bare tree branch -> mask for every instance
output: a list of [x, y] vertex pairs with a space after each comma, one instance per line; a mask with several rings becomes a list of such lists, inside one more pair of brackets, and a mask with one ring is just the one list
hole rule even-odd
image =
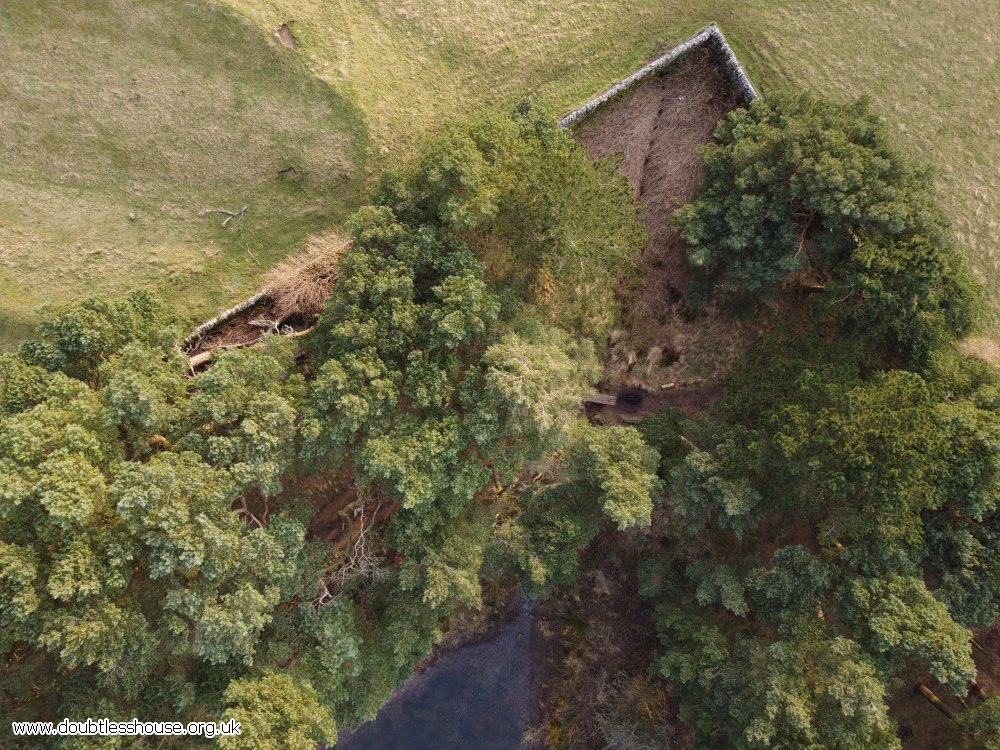
[[341, 588], [353, 580], [364, 578], [377, 581], [382, 579], [388, 574], [384, 566], [385, 558], [372, 548], [370, 533], [375, 524], [381, 505], [380, 501], [371, 513], [369, 523], [365, 524], [365, 505], [354, 509], [354, 517], [361, 516], [360, 527], [346, 558], [338, 561], [324, 569], [318, 582], [319, 596], [312, 602], [317, 606], [321, 606], [334, 597], [331, 587], [335, 590]]
[[234, 218], [242, 218], [248, 209], [250, 205], [245, 205], [237, 211], [231, 211], [224, 209], [207, 209], [202, 211], [200, 215], [203, 216], [214, 213], [224, 214], [228, 217], [223, 220], [221, 226], [225, 227]]

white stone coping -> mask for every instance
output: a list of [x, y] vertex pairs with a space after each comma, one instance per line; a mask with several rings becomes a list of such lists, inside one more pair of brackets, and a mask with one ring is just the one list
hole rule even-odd
[[744, 103], [750, 103], [760, 95], [730, 46], [718, 26], [713, 22], [662, 55], [612, 86], [601, 94], [565, 115], [559, 120], [559, 124], [565, 127], [569, 127], [579, 122], [607, 102], [625, 92], [651, 76], [665, 69], [692, 49], [708, 44], [714, 44], [723, 55], [727, 69]]

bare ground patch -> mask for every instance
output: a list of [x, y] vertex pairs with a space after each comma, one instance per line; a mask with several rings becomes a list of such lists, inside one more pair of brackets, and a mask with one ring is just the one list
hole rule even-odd
[[288, 25], [283, 23], [276, 30], [275, 34], [283, 46], [290, 48], [296, 48], [298, 44]]
[[711, 303], [695, 314], [687, 309], [683, 292], [690, 279], [686, 246], [671, 223], [671, 213], [690, 199], [701, 180], [701, 160], [696, 149], [711, 140], [716, 123], [739, 103], [716, 54], [704, 48], [692, 51], [665, 72], [646, 81], [581, 122], [574, 134], [594, 159], [621, 155], [622, 168], [644, 208], [648, 241], [641, 254], [637, 272], [618, 284], [622, 307], [622, 329], [613, 336], [606, 360], [605, 382], [609, 387], [634, 386], [655, 392], [670, 382], [679, 388], [719, 384], [734, 359], [754, 339], [759, 325], [728, 319]]
[[[229, 349], [260, 343], [268, 333], [296, 334], [305, 332], [315, 323], [336, 283], [340, 257], [349, 244], [349, 237], [336, 231], [311, 235], [304, 251], [286, 258], [271, 270], [266, 278], [265, 296], [257, 303], [209, 330], [192, 342], [185, 353], [194, 358], [218, 349]], [[205, 365], [208, 361], [206, 357], [191, 360]]]
[[591, 750], [610, 747], [650, 747], [650, 743], [682, 750], [691, 747], [692, 729], [678, 718], [679, 704], [666, 683], [646, 673], [658, 648], [651, 604], [640, 596], [636, 569], [641, 552], [653, 539], [648, 530], [631, 530], [624, 533], [607, 530], [582, 553], [585, 571], [576, 587], [559, 590], [543, 602], [536, 613], [532, 660], [534, 664], [532, 695], [535, 711], [532, 729], [524, 736], [528, 747]]
[[936, 750], [950, 746], [954, 731], [953, 722], [920, 693], [921, 684], [931, 690], [947, 710], [957, 715], [989, 696], [1000, 694], [1000, 624], [987, 628], [973, 629], [972, 652], [977, 668], [977, 677], [966, 696], [957, 697], [932, 677], [923, 665], [914, 665], [900, 672], [894, 679], [888, 701], [891, 716], [897, 721], [904, 750]]

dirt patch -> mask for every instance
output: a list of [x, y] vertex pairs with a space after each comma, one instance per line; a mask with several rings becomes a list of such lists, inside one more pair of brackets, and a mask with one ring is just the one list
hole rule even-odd
[[290, 48], [296, 48], [298, 44], [297, 40], [292, 34], [287, 24], [283, 24], [276, 30], [275, 34], [283, 46]]
[[[622, 153], [622, 171], [626, 174], [638, 200], [647, 207], [646, 222], [649, 239], [643, 259], [647, 267], [676, 294], [682, 294], [688, 280], [685, 247], [670, 224], [670, 214], [693, 194], [701, 179], [701, 161], [695, 149], [710, 140], [717, 122], [739, 103], [719, 62], [708, 48], [691, 52], [662, 75], [651, 78], [581, 123], [574, 135], [586, 145], [591, 158], [599, 159], [612, 154]], [[665, 300], [649, 300], [655, 310]]]
[[901, 740], [904, 750], [939, 750], [950, 746], [949, 738], [952, 728], [952, 721], [931, 704], [919, 691], [919, 685], [924, 684], [939, 698], [946, 707], [956, 715], [962, 711], [963, 707], [958, 699], [951, 695], [948, 689], [932, 678], [923, 666], [911, 666], [900, 673], [893, 679], [888, 697], [889, 713], [898, 726], [897, 735]]
[[615, 743], [615, 737], [638, 733], [652, 741], [680, 750], [691, 746], [691, 729], [677, 720], [678, 705], [664, 681], [646, 675], [658, 646], [649, 603], [639, 595], [636, 568], [640, 548], [652, 538], [642, 530], [624, 533], [608, 531], [601, 534], [583, 554], [582, 565], [586, 571], [575, 588], [558, 591], [540, 605], [535, 617], [535, 632], [532, 645], [534, 717], [527, 739], [531, 747], [596, 749], [625, 746]]
[[735, 358], [754, 338], [760, 325], [731, 320], [710, 303], [693, 315], [684, 304], [684, 291], [690, 279], [686, 245], [670, 222], [673, 211], [690, 200], [701, 179], [701, 161], [696, 149], [711, 140], [717, 121], [738, 106], [738, 100], [716, 52], [705, 47], [689, 53], [662, 74], [649, 79], [581, 122], [574, 133], [593, 159], [617, 156], [638, 200], [644, 205], [648, 240], [639, 259], [638, 271], [620, 283], [619, 294], [622, 304], [622, 328], [612, 338], [606, 362], [606, 379], [611, 386], [633, 385], [655, 390], [668, 383], [691, 382], [699, 385], [720, 383]]
[[208, 332], [189, 347], [186, 353], [190, 356], [220, 348], [231, 348], [247, 345], [261, 339], [265, 331], [260, 327], [250, 323], [267, 319], [275, 313], [273, 305], [269, 300], [265, 299], [256, 305], [238, 314], [229, 320]]
[[961, 698], [952, 695], [949, 690], [930, 675], [923, 665], [915, 665], [903, 670], [894, 679], [888, 701], [891, 715], [898, 724], [904, 750], [937, 750], [948, 747], [953, 729], [952, 721], [930, 703], [919, 691], [919, 684], [927, 686], [951, 712], [957, 715], [986, 697], [1000, 694], [1000, 623], [990, 628], [973, 630], [972, 652], [977, 668], [977, 677], [968, 694]]
[[589, 402], [585, 405], [589, 419], [596, 424], [607, 425], [634, 424], [649, 415], [658, 413], [667, 405], [681, 409], [690, 419], [724, 396], [725, 390], [723, 384], [714, 384], [710, 386], [673, 388], [654, 393], [637, 387], [627, 387], [620, 389], [614, 404], [604, 404]]
[[974, 631], [973, 654], [978, 668], [977, 685], [980, 692], [985, 695], [1000, 695], [1000, 623], [988, 629]]
[[307, 531], [307, 537], [311, 540], [333, 542], [342, 537], [353, 519], [353, 515], [350, 511], [356, 506], [358, 498], [356, 489], [351, 483], [346, 486], [333, 488], [329, 491], [313, 497], [313, 502], [316, 508], [316, 512], [310, 520]]
[[281, 311], [273, 300], [264, 297], [258, 304], [239, 313], [232, 318], [209, 331], [189, 345], [185, 352], [190, 357], [203, 353], [220, 349], [224, 350], [251, 345], [262, 341], [267, 334], [279, 331], [283, 333], [303, 331], [313, 325], [317, 316], [313, 314], [300, 315], [296, 314], [290, 315]]

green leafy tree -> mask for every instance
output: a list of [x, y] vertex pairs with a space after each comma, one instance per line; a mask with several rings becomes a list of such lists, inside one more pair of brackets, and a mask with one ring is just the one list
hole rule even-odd
[[499, 526], [496, 540], [499, 555], [512, 561], [526, 587], [533, 593], [546, 593], [556, 586], [573, 584], [579, 574], [579, 554], [610, 521], [618, 530], [649, 525], [654, 498], [661, 485], [656, 475], [657, 457], [655, 451], [645, 444], [637, 430], [631, 427], [604, 428], [581, 424], [575, 428], [572, 437], [563, 450], [562, 465], [555, 475], [562, 480], [549, 487], [526, 489], [519, 499], [519, 514]]
[[[493, 549], [494, 524], [509, 536], [506, 560], [533, 566], [538, 585], [571, 571], [579, 550], [607, 522], [622, 526], [649, 522], [656, 459], [633, 430], [601, 434], [583, 429], [580, 397], [600, 375], [599, 348], [614, 317], [613, 284], [642, 246], [643, 232], [625, 180], [605, 166], [594, 166], [564, 130], [532, 107], [521, 107], [511, 114], [487, 114], [469, 122], [447, 124], [413, 161], [382, 177], [372, 204], [359, 210], [351, 221], [352, 245], [342, 259], [337, 285], [309, 343], [313, 373], [301, 416], [301, 460], [309, 468], [345, 471], [360, 495], [390, 514], [380, 539], [398, 561], [372, 581], [353, 581], [337, 587], [334, 602], [354, 602], [351, 629], [361, 638], [358, 654], [345, 669], [362, 676], [344, 681], [309, 675], [324, 695], [348, 696], [338, 710], [352, 722], [371, 715], [430, 648], [455, 603], [479, 606], [481, 571]], [[536, 504], [517, 486], [528, 465], [575, 489], [576, 505], [548, 494]], [[579, 534], [532, 532], [505, 522], [505, 514], [531, 516], [545, 524], [545, 505], [559, 506]]]
[[963, 711], [958, 717], [951, 734], [954, 750], [1000, 750], [1000, 696], [990, 696]]
[[331, 745], [336, 742], [335, 725], [328, 708], [323, 705], [313, 687], [282, 673], [267, 673], [258, 678], [234, 681], [226, 689], [224, 697], [227, 707], [223, 719], [234, 719], [240, 722], [241, 735], [220, 737], [218, 741], [219, 746], [227, 750], [313, 750], [320, 741]]
[[[905, 665], [917, 661], [960, 696], [976, 674], [966, 622], [994, 622], [999, 609], [988, 577], [996, 541], [997, 481], [994, 431], [1000, 424], [995, 398], [996, 374], [949, 353], [935, 354], [925, 374], [869, 367], [862, 349], [776, 333], [763, 337], [738, 363], [724, 402], [716, 414], [691, 421], [670, 413], [643, 427], [661, 448], [661, 471], [669, 475], [665, 539], [641, 569], [643, 593], [658, 602], [656, 623], [663, 649], [656, 668], [679, 692], [683, 714], [697, 725], [699, 747], [899, 747], [885, 704], [887, 679]], [[799, 543], [774, 548], [774, 539], [791, 536]], [[945, 583], [933, 595], [924, 577]], [[755, 502], [745, 505], [734, 500], [749, 493]]]
[[102, 298], [91, 298], [50, 310], [38, 327], [39, 339], [26, 342], [20, 349], [25, 360], [52, 370], [62, 370], [73, 376], [92, 382], [97, 382], [99, 365], [131, 343], [159, 349], [172, 346], [178, 331], [174, 317], [161, 302], [147, 292], [134, 291], [121, 301], [112, 302]]
[[391, 208], [402, 221], [414, 224], [435, 224], [469, 244], [488, 267], [488, 276], [501, 288], [513, 289], [524, 302], [541, 307], [547, 319], [560, 327], [600, 340], [614, 322], [613, 280], [629, 268], [644, 240], [644, 231], [636, 213], [631, 188], [612, 163], [592, 164], [584, 148], [547, 112], [523, 103], [511, 115], [487, 114], [471, 122], [446, 124], [441, 136], [427, 146], [420, 159], [395, 172], [382, 176], [376, 202]]
[[689, 261], [701, 275], [701, 286], [721, 283], [724, 288], [769, 299], [794, 272], [826, 288], [826, 315], [839, 317], [857, 336], [883, 340], [914, 361], [920, 361], [936, 346], [971, 329], [978, 290], [960, 255], [955, 252], [942, 214], [928, 187], [928, 175], [908, 164], [892, 143], [885, 125], [865, 98], [847, 106], [802, 95], [758, 99], [750, 108], [735, 110], [717, 125], [714, 142], [703, 149], [704, 179], [692, 202], [673, 215], [690, 247]]
[[732, 747], [771, 748], [899, 748], [900, 744], [885, 705], [885, 689], [876, 668], [856, 644], [845, 638], [835, 638], [827, 642], [780, 641], [763, 647], [756, 644], [749, 646], [740, 670], [726, 676], [736, 695], [731, 710], [739, 730]]
[[[187, 378], [172, 345], [108, 344], [106, 339], [100, 353], [65, 348], [64, 375], [6, 356], [0, 392], [8, 394], [0, 421], [0, 631], [14, 718], [103, 715], [128, 718], [168, 704], [183, 715], [217, 705], [222, 693], [212, 682], [238, 676], [253, 663], [277, 604], [293, 596], [301, 584], [305, 528], [285, 507], [258, 519], [260, 492], [277, 493], [276, 480], [246, 482], [247, 464], [264, 455], [284, 461], [271, 474], [280, 475], [295, 455], [295, 378], [287, 378], [276, 349], [223, 356], [210, 378]], [[226, 451], [211, 442], [215, 435], [240, 446]], [[96, 303], [87, 310], [119, 310], [124, 308]], [[46, 685], [42, 698], [31, 686]], [[267, 417], [276, 411], [284, 421]]]
[[877, 580], [859, 578], [852, 581], [844, 596], [849, 600], [844, 608], [845, 615], [854, 619], [872, 652], [896, 656], [897, 665], [906, 657], [915, 657], [927, 664], [932, 674], [959, 695], [966, 693], [967, 683], [976, 679], [976, 668], [971, 655], [969, 631], [955, 623], [944, 605], [930, 594], [922, 580], [899, 576]]
[[[653, 666], [678, 692], [682, 712], [696, 727], [696, 746], [707, 748], [900, 748], [886, 705], [887, 682], [905, 666], [918, 663], [960, 697], [976, 674], [967, 625], [993, 623], [1000, 612], [997, 590], [1000, 406], [995, 369], [957, 354], [952, 343], [973, 325], [979, 295], [922, 173], [908, 163], [892, 145], [885, 125], [864, 99], [848, 106], [801, 96], [765, 98], [724, 118], [704, 152], [704, 179], [692, 202], [674, 214], [698, 277], [687, 298], [696, 303], [717, 289], [768, 301], [796, 282], [824, 292], [792, 306], [795, 333], [779, 329], [764, 334], [734, 365], [722, 403], [693, 421], [671, 411], [645, 420], [640, 429], [660, 453], [659, 474], [667, 480], [662, 538], [640, 567], [640, 590], [656, 604], [655, 621], [662, 649]], [[969, 713], [970, 726], [989, 726], [992, 708]]]

